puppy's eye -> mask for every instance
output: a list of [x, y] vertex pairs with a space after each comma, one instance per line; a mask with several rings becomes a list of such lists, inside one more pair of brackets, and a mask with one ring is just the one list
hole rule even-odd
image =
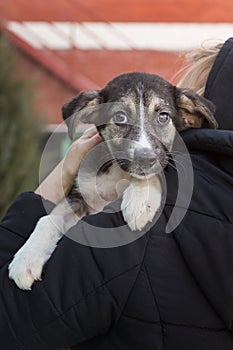
[[120, 111], [116, 113], [113, 118], [113, 122], [118, 125], [119, 123], [119, 125], [124, 124], [126, 124], [128, 120], [127, 117], [128, 116], [124, 113], [126, 112]]
[[160, 113], [158, 117], [158, 121], [160, 125], [165, 125], [169, 123], [170, 119], [170, 117], [168, 113], [164, 112], [163, 112], [161, 113]]

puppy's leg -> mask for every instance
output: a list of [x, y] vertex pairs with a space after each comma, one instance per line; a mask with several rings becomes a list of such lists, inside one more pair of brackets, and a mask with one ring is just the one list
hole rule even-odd
[[161, 185], [159, 180], [157, 176], [153, 176], [152, 178], [144, 180], [132, 179], [130, 186], [124, 191], [121, 207], [124, 219], [130, 227], [132, 231], [141, 230], [147, 223], [152, 221], [161, 204]]
[[[76, 215], [69, 203], [67, 198], [57, 205], [50, 215], [41, 218], [38, 222], [33, 232], [27, 241], [15, 255], [13, 260], [9, 266], [9, 277], [15, 281], [19, 288], [27, 290], [30, 290], [32, 285], [35, 280], [40, 280], [43, 266], [51, 256], [63, 234], [76, 224], [81, 217]], [[83, 200], [80, 199], [80, 205], [83, 206]], [[76, 203], [77, 208], [78, 203]], [[86, 215], [84, 214], [80, 216]]]

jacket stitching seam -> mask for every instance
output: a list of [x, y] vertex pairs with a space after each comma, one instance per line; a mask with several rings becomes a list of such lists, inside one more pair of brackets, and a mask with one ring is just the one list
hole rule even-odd
[[139, 263], [132, 267], [115, 276], [94, 288], [83, 296], [80, 300], [75, 303], [67, 308], [65, 311], [61, 312], [60, 313], [51, 299], [47, 291], [45, 286], [44, 285], [44, 289], [48, 298], [48, 299], [52, 305], [56, 313], [57, 314], [55, 319], [52, 320], [38, 330], [39, 331], [40, 331], [59, 319], [73, 308], [75, 308], [80, 304], [90, 295], [94, 293], [100, 288], [104, 286], [116, 278], [124, 274], [129, 271], [133, 270], [134, 269], [142, 263]]
[[140, 266], [140, 267], [132, 287], [130, 290], [124, 306], [122, 309], [122, 310], [116, 323], [115, 322], [115, 326], [116, 326], [120, 319], [123, 314], [123, 313], [128, 302], [132, 292], [134, 288], [138, 278], [141, 271], [141, 268], [143, 264], [147, 250], [148, 246], [149, 239], [150, 241], [151, 230], [149, 230], [147, 234], [148, 234], [147, 242], [145, 248], [144, 255], [143, 253], [142, 261], [136, 266]]
[[[201, 326], [190, 324], [186, 324], [170, 322], [163, 321], [163, 324], [166, 326], [183, 327], [193, 329], [191, 328], [199, 329], [205, 331], [219, 332], [226, 331], [230, 331], [225, 327], [213, 327]], [[160, 321], [149, 321], [143, 320], [135, 317], [129, 316], [131, 315], [124, 314], [123, 317], [133, 319], [140, 322], [144, 322], [152, 324], [159, 324], [162, 322]]]
[[149, 276], [149, 275], [146, 264], [143, 266], [145, 266], [145, 270], [147, 278], [151, 291], [154, 301], [155, 304], [157, 308], [160, 321], [161, 328], [162, 334], [162, 348], [164, 349], [165, 346], [164, 341], [164, 331], [163, 333], [164, 327], [164, 321], [162, 319], [161, 314], [157, 300], [157, 298], [155, 296], [154, 292], [152, 288], [151, 282]]
[[[222, 218], [217, 218], [216, 216], [210, 215], [206, 213], [202, 213], [196, 210], [188, 208], [188, 210], [188, 212], [192, 212], [199, 215], [206, 216], [210, 218], [212, 218], [218, 221], [229, 224], [229, 225], [233, 226], [233, 223], [229, 221], [221, 219]], [[171, 207], [175, 207], [173, 206], [175, 205], [171, 204], [166, 203], [166, 206]], [[177, 205], [175, 206], [181, 209], [187, 209], [187, 208], [181, 207], [183, 206], [177, 206]]]

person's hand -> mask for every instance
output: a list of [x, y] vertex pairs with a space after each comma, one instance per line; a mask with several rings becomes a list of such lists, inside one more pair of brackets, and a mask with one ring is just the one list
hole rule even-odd
[[50, 200], [56, 204], [68, 194], [72, 186], [79, 167], [82, 160], [85, 155], [95, 146], [103, 140], [94, 127], [85, 132], [82, 136], [71, 145], [65, 157], [57, 166], [38, 187], [34, 192], [40, 195], [44, 198]]
[[67, 153], [63, 162], [63, 170], [62, 168], [63, 177], [69, 179], [73, 181], [75, 176], [76, 176], [81, 161], [86, 154], [96, 145], [102, 140], [101, 136], [98, 134], [97, 129], [93, 127], [84, 132], [84, 134], [77, 140], [71, 145]]

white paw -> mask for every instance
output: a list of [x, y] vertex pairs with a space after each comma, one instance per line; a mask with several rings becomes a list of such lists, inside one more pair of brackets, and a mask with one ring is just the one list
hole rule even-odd
[[[44, 264], [47, 262], [56, 247], [58, 241], [61, 237], [61, 232], [57, 228], [55, 222], [56, 216], [53, 221], [50, 216], [45, 216], [40, 219], [37, 224], [35, 229], [27, 241], [15, 255], [13, 260], [9, 266], [9, 276], [17, 285], [21, 289], [30, 290], [33, 282], [41, 279], [41, 275]], [[58, 222], [59, 216], [57, 219], [57, 224]]]
[[157, 177], [153, 177], [152, 179], [146, 180], [134, 180], [129, 187], [125, 190], [121, 206], [122, 211], [124, 219], [132, 231], [141, 230], [146, 226], [148, 222], [152, 222], [155, 215], [159, 208], [161, 204], [161, 186], [159, 181]]
[[125, 220], [132, 231], [141, 230], [145, 227], [148, 222], [152, 222], [158, 207], [149, 201], [147, 201], [143, 203], [132, 203], [126, 207], [124, 207], [122, 211], [124, 219]]
[[48, 259], [47, 255], [39, 254], [38, 255], [38, 251], [33, 249], [27, 249], [30, 247], [23, 246], [16, 254], [13, 260], [9, 266], [9, 276], [17, 285], [21, 289], [26, 290], [30, 290], [32, 285], [34, 281], [41, 280], [41, 276], [42, 270], [44, 264]]

